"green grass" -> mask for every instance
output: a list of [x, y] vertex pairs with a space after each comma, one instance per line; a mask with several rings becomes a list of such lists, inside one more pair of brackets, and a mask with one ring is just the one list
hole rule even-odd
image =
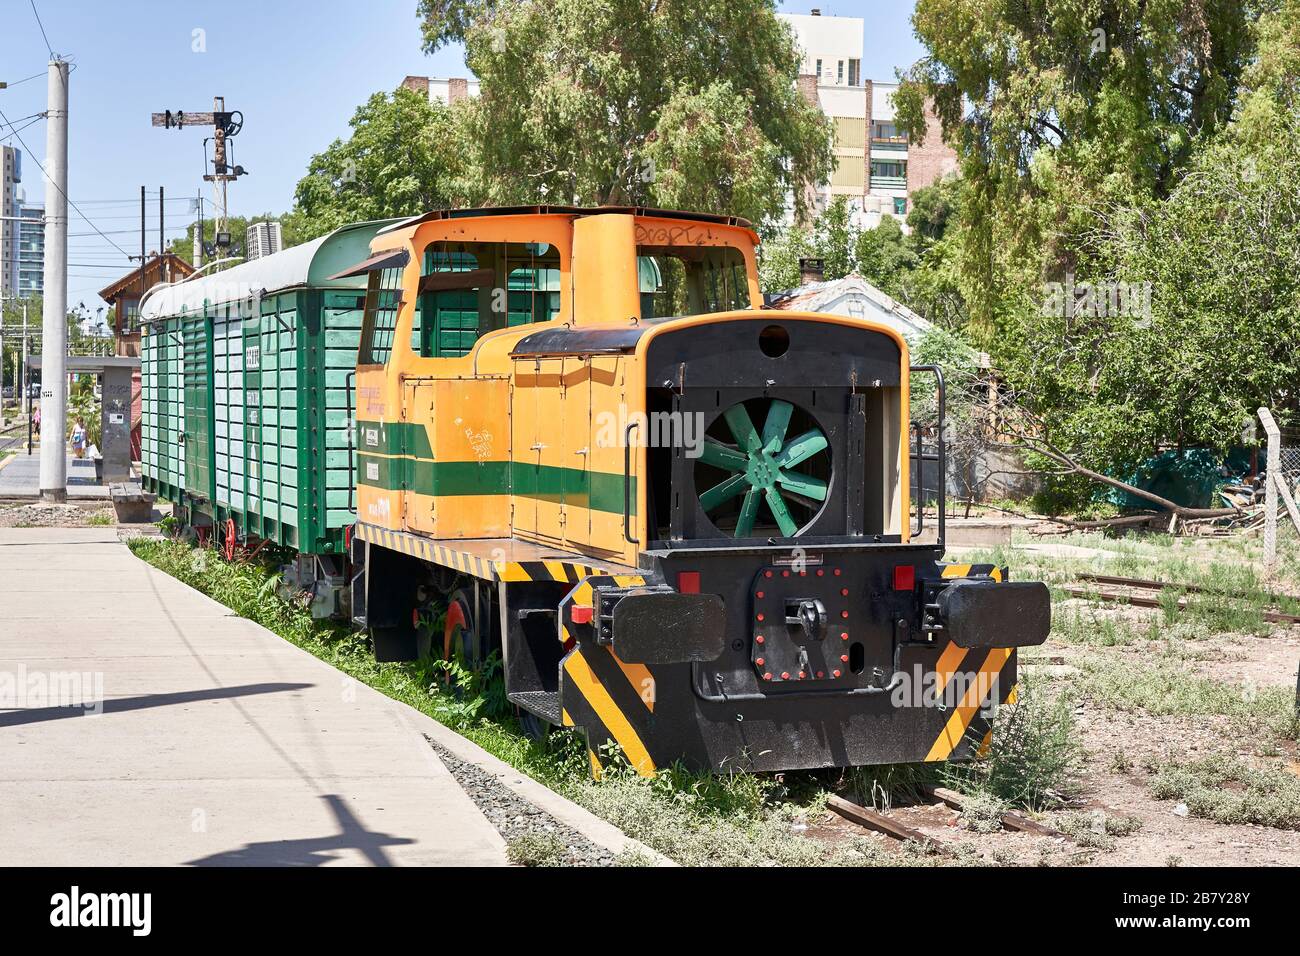
[[87, 520], [87, 524], [93, 526], [105, 526], [114, 524], [114, 518], [112, 514], [106, 511], [96, 513], [89, 516]]
[[1251, 824], [1289, 830], [1300, 830], [1300, 780], [1281, 766], [1253, 767], [1230, 757], [1216, 757], [1188, 763], [1170, 761], [1158, 765], [1150, 781], [1151, 793], [1159, 800], [1182, 800], [1191, 815], [1225, 824]]
[[1295, 708], [1295, 695], [1291, 688], [1274, 686], [1257, 688], [1247, 683], [1235, 685], [1199, 676], [1168, 660], [1155, 658], [1139, 663], [1088, 656], [1080, 660], [1082, 674], [1077, 683], [1078, 691], [1091, 702], [1120, 711], [1139, 711], [1158, 716], [1224, 716], [1232, 719], [1234, 727], [1242, 732], [1294, 739], [1300, 734]]
[[[442, 722], [500, 758], [673, 859], [687, 865], [879, 865], [942, 862], [917, 851], [889, 852], [864, 836], [833, 842], [806, 839], [800, 832], [823, 816], [828, 788], [841, 784], [837, 772], [761, 775], [744, 773], [696, 774], [679, 767], [666, 768], [651, 780], [638, 777], [617, 754], [605, 754], [606, 772], [602, 781], [590, 780], [584, 745], [570, 732], [555, 731], [542, 743], [523, 737], [512, 717], [487, 717], [483, 694], [450, 693], [444, 681], [445, 665], [428, 661], [407, 664], [375, 663], [364, 634], [340, 625], [312, 620], [305, 608], [276, 597], [278, 578], [267, 564], [228, 564], [210, 550], [198, 550], [176, 541], [138, 538], [128, 543], [134, 554], [358, 680]], [[537, 858], [537, 847], [524, 846], [516, 852]]]

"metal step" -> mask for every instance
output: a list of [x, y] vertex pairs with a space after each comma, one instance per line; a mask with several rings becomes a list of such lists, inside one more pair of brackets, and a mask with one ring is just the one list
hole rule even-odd
[[560, 725], [562, 721], [561, 716], [560, 694], [558, 692], [534, 691], [532, 692], [517, 692], [508, 694], [508, 700], [523, 709], [555, 725]]

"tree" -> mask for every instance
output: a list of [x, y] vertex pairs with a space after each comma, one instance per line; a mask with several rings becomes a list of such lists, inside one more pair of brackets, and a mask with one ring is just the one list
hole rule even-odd
[[859, 231], [852, 222], [852, 211], [845, 196], [835, 196], [815, 222], [813, 230], [813, 244], [815, 255], [823, 261], [823, 275], [826, 280], [837, 280], [856, 270], [858, 266], [857, 243]]
[[800, 259], [814, 257], [812, 234], [808, 229], [792, 224], [771, 233], [771, 237], [763, 241], [758, 248], [758, 261], [760, 286], [763, 293], [775, 293], [795, 289], [802, 284]]
[[776, 18], [774, 0], [579, 0], [421, 1], [420, 12], [428, 51], [450, 40], [464, 40], [467, 63], [481, 82], [481, 96], [457, 109], [457, 143], [465, 161], [453, 178], [457, 196], [476, 203], [644, 204], [740, 215], [760, 224], [782, 214], [788, 193], [802, 211], [804, 184], [825, 180], [832, 166], [830, 121], [795, 88], [800, 60], [789, 28]]
[[[218, 254], [225, 256], [244, 256], [247, 228], [254, 223], [265, 221], [279, 221], [281, 226], [283, 246], [287, 248], [315, 237], [304, 225], [301, 219], [290, 214], [278, 216], [267, 212], [253, 217], [228, 216], [226, 231], [230, 234], [231, 244], [226, 251]], [[183, 237], [178, 237], [171, 242], [168, 251], [194, 264], [193, 240], [197, 223], [189, 223]], [[216, 241], [216, 220], [206, 217], [203, 221], [203, 234], [205, 245], [211, 247]]]
[[925, 104], [933, 104], [947, 141], [957, 148], [968, 190], [961, 264], [974, 323], [987, 340], [1024, 293], [1048, 277], [1106, 267], [1105, 251], [1089, 245], [1099, 211], [1169, 194], [1190, 158], [1194, 144], [1220, 131], [1230, 118], [1238, 82], [1254, 47], [1250, 27], [1265, 3], [1242, 3], [1237, 0], [1103, 0], [1066, 4], [1048, 0], [919, 0], [912, 23], [930, 53], [905, 74], [894, 100], [899, 122], [916, 142], [925, 136]]
[[310, 238], [354, 222], [415, 215], [449, 205], [454, 193], [451, 184], [457, 173], [457, 134], [448, 107], [404, 87], [391, 94], [376, 93], [356, 111], [349, 124], [353, 132], [347, 140], [336, 140], [323, 152], [312, 157], [306, 174], [296, 186], [294, 212], [286, 219], [297, 237]]
[[892, 296], [900, 297], [907, 273], [917, 267], [918, 255], [896, 218], [883, 215], [876, 227], [861, 232], [857, 239], [855, 254], [858, 272], [869, 282]]

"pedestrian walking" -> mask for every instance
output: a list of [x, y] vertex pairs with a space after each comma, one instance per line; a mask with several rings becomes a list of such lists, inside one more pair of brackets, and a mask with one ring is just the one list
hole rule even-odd
[[71, 439], [74, 455], [78, 460], [84, 458], [87, 439], [87, 434], [84, 421], [81, 417], [78, 417], [72, 431]]

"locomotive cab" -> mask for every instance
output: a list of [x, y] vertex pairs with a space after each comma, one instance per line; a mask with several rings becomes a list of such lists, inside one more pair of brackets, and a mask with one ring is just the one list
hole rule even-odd
[[[993, 709], [1014, 692], [1016, 647], [1043, 642], [1049, 625], [1047, 591], [1041, 584], [1010, 584], [1004, 568], [943, 564], [943, 544], [913, 542], [909, 503], [908, 343], [887, 325], [843, 316], [761, 309], [753, 230], [740, 219], [642, 209], [538, 208], [439, 212], [391, 227], [374, 238], [371, 258], [339, 276], [367, 275], [368, 287], [356, 378], [358, 448], [354, 607], [381, 658], [407, 659], [425, 649], [481, 660], [499, 648], [509, 697], [529, 725], [560, 724], [584, 731], [597, 772], [609, 741], [643, 774], [678, 760], [708, 768], [786, 769], [964, 758], [976, 752], [989, 733]], [[420, 625], [446, 604], [442, 633]]]

